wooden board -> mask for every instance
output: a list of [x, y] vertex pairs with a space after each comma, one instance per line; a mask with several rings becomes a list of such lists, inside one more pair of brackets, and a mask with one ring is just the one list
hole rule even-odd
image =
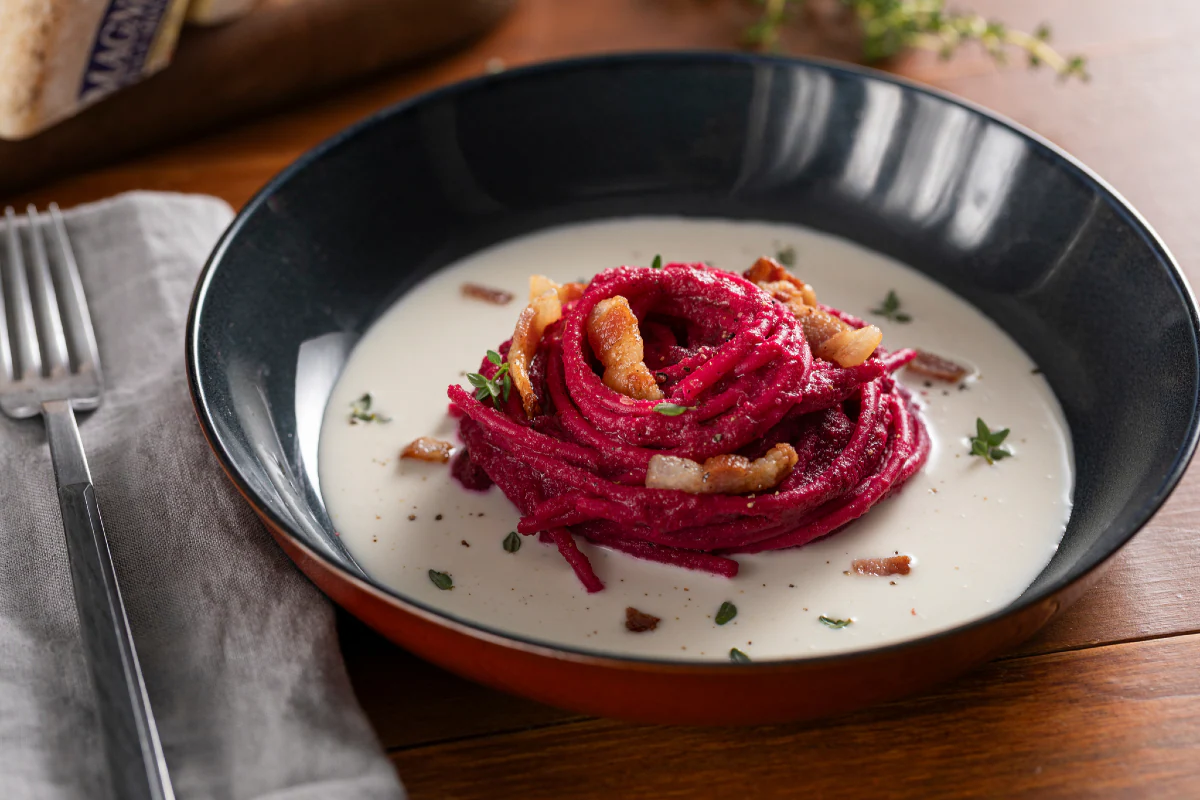
[[266, 0], [246, 17], [216, 28], [185, 28], [172, 64], [162, 73], [110, 97], [73, 118], [30, 139], [17, 142], [0, 140], [0, 192], [15, 190], [201, 132], [254, 113], [277, 108], [301, 98], [308, 98], [351, 80], [446, 49], [472, 38], [504, 16], [514, 0]]
[[564, 723], [522, 732], [397, 751], [391, 755], [413, 798], [561, 798], [606, 798], [742, 798], [746, 797], [893, 798], [1059, 796], [1200, 797], [1200, 669], [1200, 635], [998, 662], [949, 687], [916, 699], [814, 725], [788, 725], [741, 729], [661, 728], [596, 720]]

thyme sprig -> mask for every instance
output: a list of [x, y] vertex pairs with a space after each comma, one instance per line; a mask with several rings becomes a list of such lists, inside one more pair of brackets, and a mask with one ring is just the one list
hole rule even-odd
[[[1002, 23], [971, 12], [947, 11], [945, 0], [841, 0], [842, 4], [854, 15], [862, 31], [863, 56], [866, 61], [883, 60], [911, 47], [935, 51], [943, 58], [949, 58], [966, 43], [977, 42], [998, 63], [1005, 64], [1010, 53], [1021, 52], [1030, 68], [1048, 67], [1062, 79], [1073, 77], [1088, 81], [1085, 57], [1078, 55], [1064, 56], [1049, 45], [1052, 30], [1043, 23], [1032, 34], [1014, 29]], [[761, 50], [778, 49], [782, 29], [803, 5], [804, 0], [756, 0], [763, 8], [757, 21], [744, 32], [745, 43]]]
[[466, 376], [469, 383], [476, 388], [475, 397], [481, 401], [491, 396], [495, 405], [498, 400], [508, 401], [511, 390], [511, 377], [509, 373], [509, 366], [496, 351], [487, 350], [487, 359], [499, 368], [490, 379], [478, 373], [468, 373]]
[[970, 438], [970, 455], [984, 458], [990, 466], [996, 461], [1012, 456], [1012, 452], [1005, 448], [1000, 446], [1005, 440], [1010, 432], [1008, 428], [992, 431], [989, 427], [981, 418], [977, 418], [977, 424], [976, 435]]
[[912, 318], [909, 314], [900, 310], [901, 306], [901, 302], [895, 290], [889, 290], [884, 300], [878, 308], [871, 309], [870, 313], [880, 316], [892, 321], [900, 323], [906, 323], [911, 322]]
[[351, 411], [348, 418], [351, 425], [362, 423], [371, 423], [375, 422], [384, 423], [390, 422], [391, 418], [376, 411], [372, 411], [373, 397], [369, 391], [351, 403]]

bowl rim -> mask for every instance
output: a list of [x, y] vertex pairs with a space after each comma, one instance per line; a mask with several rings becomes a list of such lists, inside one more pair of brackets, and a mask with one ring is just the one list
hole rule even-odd
[[1195, 373], [1200, 378], [1200, 316], [1195, 296], [1175, 258], [1152, 226], [1119, 192], [1073, 156], [1035, 132], [983, 106], [935, 88], [876, 69], [818, 57], [798, 57], [695, 49], [675, 51], [651, 51], [583, 56], [551, 60], [458, 81], [413, 96], [380, 109], [307, 150], [259, 189], [238, 213], [218, 241], [200, 273], [189, 308], [185, 340], [186, 370], [190, 395], [205, 438], [228, 478], [263, 520], [290, 543], [358, 589], [370, 593], [409, 614], [476, 639], [539, 656], [599, 666], [658, 673], [721, 674], [752, 669], [761, 673], [793, 670], [896, 655], [989, 626], [1054, 597], [1094, 574], [1138, 533], [1166, 501], [1185, 474], [1200, 441], [1200, 391], [1193, 399], [1185, 438], [1154, 495], [1138, 509], [1128, 527], [1105, 553], [1084, 561], [1085, 569], [1070, 580], [1060, 577], [1032, 595], [1025, 594], [985, 616], [952, 627], [886, 645], [829, 654], [738, 663], [635, 656], [555, 644], [524, 635], [512, 634], [442, 611], [354, 573], [308, 545], [294, 533], [288, 523], [273, 512], [242, 477], [216, 431], [199, 372], [199, 333], [207, 292], [226, 253], [248, 219], [283, 186], [312, 163], [389, 118], [414, 111], [427, 104], [492, 85], [568, 73], [631, 66], [732, 65], [802, 67], [888, 84], [956, 106], [1005, 128], [1029, 142], [1073, 176], [1102, 194], [1158, 257], [1186, 305], [1197, 354]]

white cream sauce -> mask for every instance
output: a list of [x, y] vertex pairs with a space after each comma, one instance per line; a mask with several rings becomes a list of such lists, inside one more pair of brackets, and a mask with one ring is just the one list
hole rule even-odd
[[[320, 437], [319, 476], [329, 514], [348, 549], [371, 576], [400, 593], [467, 621], [547, 643], [606, 653], [658, 658], [725, 661], [734, 646], [756, 660], [788, 658], [879, 646], [942, 630], [987, 615], [1016, 599], [1055, 554], [1072, 507], [1073, 461], [1068, 428], [1056, 399], [1028, 356], [993, 322], [946, 289], [912, 269], [840, 239], [787, 225], [669, 218], [633, 218], [560, 227], [502, 243], [437, 272], [390, 308], [356, 346], [329, 400]], [[648, 265], [657, 252], [667, 261], [705, 261], [740, 272], [758, 256], [794, 248], [796, 273], [815, 287], [822, 301], [866, 318], [883, 329], [885, 347], [920, 347], [978, 369], [964, 390], [901, 372], [901, 380], [918, 392], [935, 443], [927, 464], [901, 491], [836, 535], [801, 548], [739, 557], [741, 571], [733, 580], [639, 560], [578, 540], [607, 589], [589, 596], [554, 547], [525, 536], [515, 555], [501, 547], [520, 515], [495, 486], [487, 493], [468, 492], [452, 479], [447, 466], [397, 458], [405, 444], [421, 435], [456, 441], [445, 388], [476, 369], [483, 354], [510, 336], [532, 272], [568, 282], [619, 264]], [[990, 466], [967, 451], [977, 416], [995, 428], [1009, 427], [1012, 457]], [[912, 573], [888, 578], [846, 573], [853, 558], [912, 555]], [[508, 290], [518, 298], [504, 307], [462, 297], [459, 286], [468, 281]], [[366, 391], [390, 423], [348, 424], [351, 403]], [[870, 315], [892, 288], [913, 320], [905, 325]], [[627, 605], [663, 619], [655, 631], [634, 634], [623, 626]], [[724, 600], [737, 605], [737, 618], [721, 627], [712, 619]], [[430, 568], [453, 575], [454, 589], [440, 591], [427, 576]], [[832, 629], [819, 621], [820, 616], [854, 619], [846, 628]]]

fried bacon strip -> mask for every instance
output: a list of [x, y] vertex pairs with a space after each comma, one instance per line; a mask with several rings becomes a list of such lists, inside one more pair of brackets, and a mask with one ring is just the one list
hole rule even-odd
[[821, 342], [814, 351], [818, 357], [843, 367], [852, 367], [863, 363], [874, 353], [882, 339], [882, 333], [876, 326], [866, 326], [860, 329], [849, 328]]
[[510, 292], [473, 283], [468, 282], [462, 284], [460, 288], [462, 294], [467, 297], [495, 305], [506, 305], [514, 299], [514, 295]]
[[663, 394], [651, 372], [644, 362], [644, 346], [637, 319], [625, 297], [617, 295], [601, 301], [593, 308], [588, 319], [587, 332], [591, 348], [604, 367], [603, 381], [606, 386], [626, 396], [641, 400], [661, 400]]
[[937, 380], [952, 383], [960, 381], [971, 372], [968, 368], [948, 359], [919, 349], [915, 358], [907, 364], [907, 369], [926, 377]]
[[761, 257], [746, 271], [745, 276], [777, 300], [787, 306], [800, 322], [811, 350], [818, 357], [844, 367], [856, 366], [867, 360], [882, 341], [882, 333], [877, 327], [868, 325], [860, 329], [856, 329], [819, 307], [813, 288], [789, 273], [782, 265], [767, 257]]
[[537, 350], [542, 337], [547, 327], [562, 318], [562, 303], [574, 300], [581, 296], [585, 287], [582, 283], [559, 284], [542, 275], [533, 275], [530, 279], [530, 303], [518, 316], [507, 359], [512, 382], [521, 397], [526, 417], [531, 418], [540, 412], [540, 406], [529, 376], [529, 364]]
[[429, 437], [419, 437], [407, 445], [402, 451], [400, 456], [403, 460], [409, 458], [431, 462], [444, 463], [448, 462], [453, 452], [453, 445], [449, 442], [444, 441]]
[[863, 575], [883, 576], [900, 575], [908, 575], [911, 571], [912, 558], [907, 555], [891, 556], [893, 557], [857, 559], [852, 562], [851, 566], [853, 571]]
[[633, 607], [627, 607], [625, 626], [631, 632], [638, 633], [655, 630], [661, 619], [652, 615], [644, 613]]
[[756, 284], [785, 282], [790, 284], [799, 291], [802, 300], [807, 306], [817, 307], [817, 301], [815, 289], [792, 274], [781, 264], [773, 259], [766, 257], [760, 257], [746, 272], [744, 277]]
[[530, 280], [530, 295], [529, 299], [531, 303], [540, 295], [552, 290], [558, 294], [560, 302], [564, 303], [578, 299], [586, 288], [586, 284], [577, 282], [559, 284], [543, 275], [531, 275]]
[[701, 464], [690, 459], [673, 456], [655, 455], [650, 460], [645, 484], [647, 488], [672, 489], [694, 494], [737, 494], [763, 491], [779, 485], [791, 472], [798, 460], [798, 454], [789, 443], [778, 443], [762, 457], [753, 461], [741, 455], [725, 454], [711, 457]]

